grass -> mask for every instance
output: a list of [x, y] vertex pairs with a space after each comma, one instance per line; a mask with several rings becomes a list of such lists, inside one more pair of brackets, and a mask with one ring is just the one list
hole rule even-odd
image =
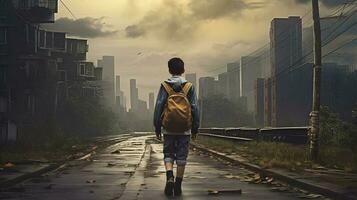
[[327, 146], [322, 146], [321, 148], [318, 162], [314, 163], [309, 160], [308, 149], [308, 145], [295, 145], [283, 143], [267, 142], [258, 142], [254, 141], [250, 142], [238, 142], [217, 138], [213, 138], [204, 136], [200, 136], [196, 143], [198, 143], [218, 151], [226, 153], [235, 153], [247, 159], [251, 162], [267, 168], [277, 167], [278, 168], [283, 168], [295, 171], [301, 170], [307, 168], [313, 168], [320, 165], [325, 167], [345, 170], [351, 172], [357, 171], [357, 156], [353, 151], [346, 148]]
[[30, 160], [47, 161], [56, 161], [65, 159], [68, 156], [75, 153], [80, 152], [88, 148], [93, 145], [88, 141], [77, 139], [71, 138], [67, 139], [59, 138], [54, 139], [40, 142], [36, 142], [36, 144], [25, 144], [11, 145], [4, 147], [0, 147], [0, 165], [9, 162], [15, 163], [22, 162]]

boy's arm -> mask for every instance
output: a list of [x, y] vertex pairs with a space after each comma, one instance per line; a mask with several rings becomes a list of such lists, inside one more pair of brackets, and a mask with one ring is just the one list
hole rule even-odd
[[158, 94], [155, 106], [154, 117], [154, 121], [155, 133], [157, 134], [161, 134], [162, 119], [161, 118], [162, 113], [167, 100], [167, 94], [163, 86], [161, 86]]
[[192, 120], [192, 127], [191, 132], [194, 136], [195, 135], [199, 132], [198, 131], [200, 123], [200, 114], [198, 105], [197, 96], [194, 86], [192, 86], [190, 91], [188, 95], [190, 103], [191, 103]]

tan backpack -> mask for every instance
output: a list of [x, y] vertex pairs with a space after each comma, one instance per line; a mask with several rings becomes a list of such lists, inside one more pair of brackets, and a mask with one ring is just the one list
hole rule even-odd
[[164, 82], [162, 84], [168, 94], [168, 98], [164, 110], [162, 114], [162, 125], [167, 131], [177, 133], [182, 133], [191, 129], [192, 127], [192, 120], [191, 105], [187, 97], [188, 93], [192, 86], [192, 84], [188, 82], [185, 83], [180, 92], [175, 92], [172, 88], [168, 83]]

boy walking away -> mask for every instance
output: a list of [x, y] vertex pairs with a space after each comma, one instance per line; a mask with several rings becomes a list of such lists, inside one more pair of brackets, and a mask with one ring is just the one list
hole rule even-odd
[[[197, 136], [199, 125], [199, 114], [195, 89], [192, 84], [185, 80], [181, 75], [185, 72], [184, 63], [180, 58], [171, 58], [168, 63], [169, 73], [173, 76], [161, 84], [160, 90], [157, 99], [154, 115], [154, 123], [156, 135], [159, 140], [161, 140], [161, 134], [163, 134], [164, 140], [163, 150], [164, 156], [164, 161], [167, 179], [165, 189], [165, 194], [168, 196], [180, 196], [182, 192], [181, 186], [184, 174], [186, 162], [188, 154], [190, 137], [194, 140]], [[173, 169], [174, 162], [176, 162], [177, 167], [176, 178], [174, 178]]]

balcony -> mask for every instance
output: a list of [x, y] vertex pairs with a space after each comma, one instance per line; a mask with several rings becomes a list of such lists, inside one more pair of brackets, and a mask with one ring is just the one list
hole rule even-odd
[[18, 9], [19, 14], [23, 17], [30, 20], [33, 23], [53, 23], [54, 21], [54, 14], [58, 12], [58, 0], [12, 0], [14, 8]]
[[68, 38], [66, 39], [67, 53], [71, 55], [71, 57], [75, 60], [86, 60], [86, 55], [88, 51], [88, 47], [87, 40], [79, 39], [72, 39]]
[[57, 32], [52, 32], [41, 30], [39, 30], [38, 37], [38, 45], [39, 49], [47, 49], [52, 51], [61, 52], [65, 52], [66, 48], [66, 35], [65, 33]]
[[77, 66], [77, 74], [80, 78], [81, 77], [88, 79], [88, 78], [91, 79], [95, 78], [94, 69], [94, 64], [91, 62], [79, 62]]

